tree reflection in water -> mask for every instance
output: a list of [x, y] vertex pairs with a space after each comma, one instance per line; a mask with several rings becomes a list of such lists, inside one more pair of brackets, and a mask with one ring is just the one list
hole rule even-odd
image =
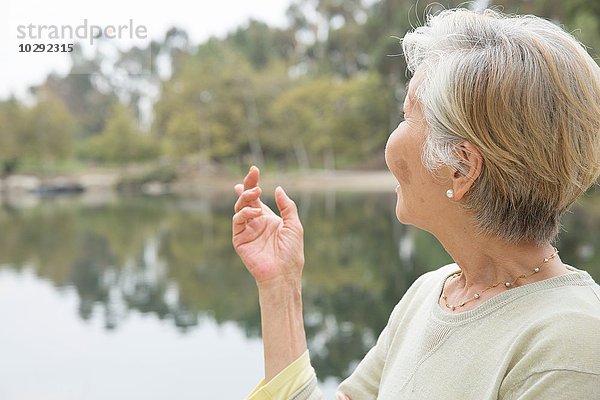
[[[86, 321], [95, 313], [103, 313], [106, 329], [117, 329], [132, 310], [153, 314], [184, 332], [198, 325], [204, 316], [219, 322], [234, 321], [250, 336], [260, 335], [260, 319], [256, 286], [232, 249], [230, 235], [233, 197], [228, 194], [216, 194], [212, 197], [194, 200], [134, 198], [121, 198], [90, 206], [76, 199], [47, 202], [28, 208], [3, 207], [0, 211], [0, 223], [4, 232], [0, 237], [0, 268], [32, 269], [40, 278], [51, 281], [57, 288], [73, 286], [79, 295], [79, 316]], [[328, 193], [297, 193], [298, 201], [306, 232], [305, 309], [307, 332], [313, 363], [320, 377], [344, 378], [374, 343], [394, 306], [412, 282], [421, 274], [449, 262], [450, 258], [432, 236], [414, 228], [401, 226], [394, 218], [394, 194]], [[565, 233], [558, 244], [564, 261], [587, 270], [600, 282], [600, 195], [596, 193], [582, 202], [564, 220]]]

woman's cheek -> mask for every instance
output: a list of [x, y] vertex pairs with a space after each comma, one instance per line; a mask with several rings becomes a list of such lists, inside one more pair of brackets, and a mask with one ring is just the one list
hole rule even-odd
[[402, 159], [398, 159], [395, 164], [399, 183], [406, 185], [411, 183], [411, 172], [407, 162], [406, 161]]

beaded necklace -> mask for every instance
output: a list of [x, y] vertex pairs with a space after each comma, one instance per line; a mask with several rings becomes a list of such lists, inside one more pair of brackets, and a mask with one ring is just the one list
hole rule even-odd
[[516, 282], [521, 279], [526, 279], [540, 272], [541, 268], [542, 267], [557, 256], [558, 250], [554, 247], [554, 252], [543, 260], [541, 264], [531, 270], [533, 271], [528, 274], [522, 274], [517, 276], [512, 282], [508, 281], [504, 282], [500, 281], [487, 287], [479, 292], [477, 292], [470, 298], [459, 304], [452, 305], [447, 302], [447, 297], [445, 289], [448, 279], [456, 279], [462, 275], [462, 271], [458, 271], [449, 276], [444, 282], [441, 299], [444, 300], [445, 306], [453, 311], [464, 306], [472, 301], [480, 299], [482, 294], [487, 291], [498, 286], [503, 283], [506, 289], [514, 287]]

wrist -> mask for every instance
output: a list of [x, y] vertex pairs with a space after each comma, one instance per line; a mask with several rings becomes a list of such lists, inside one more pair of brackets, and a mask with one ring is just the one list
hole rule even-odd
[[301, 277], [285, 276], [262, 281], [257, 283], [259, 298], [261, 306], [267, 306], [272, 304], [280, 307], [283, 304], [302, 304], [302, 286]]
[[302, 284], [302, 279], [301, 275], [297, 276], [294, 274], [289, 274], [287, 275], [283, 275], [259, 281], [256, 281], [257, 286], [259, 293], [274, 293], [272, 294], [280, 293], [284, 294], [294, 292], [296, 291], [301, 292]]
[[307, 347], [303, 319], [303, 307], [301, 293], [301, 278], [285, 277], [278, 278], [267, 281], [257, 282], [261, 312], [261, 321], [265, 354], [265, 381], [269, 381], [304, 353]]

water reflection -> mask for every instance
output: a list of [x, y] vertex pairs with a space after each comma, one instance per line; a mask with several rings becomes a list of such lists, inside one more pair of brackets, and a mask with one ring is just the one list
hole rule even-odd
[[[0, 224], [4, 232], [0, 237], [0, 269], [32, 269], [38, 277], [51, 282], [56, 288], [73, 287], [78, 297], [78, 313], [83, 320], [90, 320], [94, 314], [100, 313], [106, 329], [118, 329], [133, 311], [152, 314], [184, 333], [198, 325], [200, 319], [209, 318], [220, 325], [232, 320], [250, 337], [259, 336], [260, 322], [256, 287], [232, 249], [230, 236], [233, 196], [216, 195], [195, 200], [132, 198], [109, 198], [102, 202], [91, 202], [72, 199], [42, 203], [28, 207], [6, 207], [0, 210]], [[394, 220], [394, 194], [318, 193], [295, 194], [306, 230], [305, 306], [307, 331], [314, 365], [321, 379], [328, 377], [344, 378], [370, 347], [385, 324], [393, 307], [411, 283], [421, 274], [451, 261], [440, 245], [428, 234], [399, 224]], [[576, 208], [564, 220], [565, 232], [559, 244], [563, 261], [587, 270], [600, 282], [600, 195], [595, 195]]]

